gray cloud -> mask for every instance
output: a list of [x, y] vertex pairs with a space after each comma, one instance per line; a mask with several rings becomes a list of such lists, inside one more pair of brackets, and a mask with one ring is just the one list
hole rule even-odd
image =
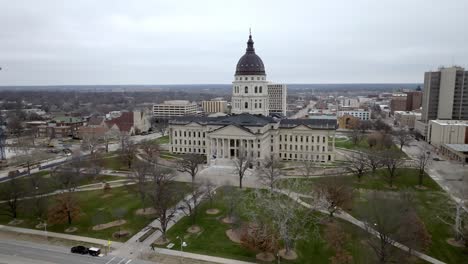
[[95, 84], [152, 84], [175, 83], [228, 83], [232, 81], [235, 65], [244, 51], [249, 27], [253, 27], [253, 33], [257, 53], [263, 58], [270, 80], [291, 83], [409, 82], [422, 82], [424, 71], [453, 63], [466, 66], [468, 61], [468, 37], [466, 33], [468, 2], [463, 0], [429, 1], [418, 0], [290, 1], [187, 1], [91, 1], [52, 1], [0, 0], [0, 68], [0, 85]]

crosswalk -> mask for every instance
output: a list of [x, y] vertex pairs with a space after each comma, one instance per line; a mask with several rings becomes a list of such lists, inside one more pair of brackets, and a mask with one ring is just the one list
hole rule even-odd
[[114, 256], [106, 262], [104, 263], [107, 264], [129, 264], [134, 260], [125, 258]]

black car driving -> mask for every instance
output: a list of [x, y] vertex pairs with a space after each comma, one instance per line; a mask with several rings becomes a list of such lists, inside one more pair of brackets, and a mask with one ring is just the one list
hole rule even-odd
[[75, 246], [71, 248], [71, 253], [81, 254], [83, 255], [88, 254], [88, 250], [89, 251], [87, 247], [83, 246], [79, 245], [81, 246]]

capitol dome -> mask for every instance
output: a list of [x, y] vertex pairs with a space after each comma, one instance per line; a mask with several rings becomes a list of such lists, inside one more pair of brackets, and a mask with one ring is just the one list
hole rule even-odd
[[237, 64], [236, 71], [235, 75], [266, 75], [265, 70], [263, 62], [259, 56], [255, 54], [254, 43], [250, 34], [249, 39], [247, 43], [247, 47], [246, 52], [239, 60]]

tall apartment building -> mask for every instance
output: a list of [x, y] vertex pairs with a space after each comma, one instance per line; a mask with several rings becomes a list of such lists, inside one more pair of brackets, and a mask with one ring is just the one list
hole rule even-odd
[[407, 106], [407, 94], [405, 93], [394, 93], [396, 94], [392, 94], [392, 97], [390, 103], [390, 109], [393, 114], [396, 111], [405, 111]]
[[202, 107], [204, 112], [207, 113], [223, 113], [227, 112], [227, 101], [221, 100], [211, 100], [209, 101], [202, 101]]
[[422, 120], [427, 123], [430, 120], [438, 119], [451, 120], [468, 120], [468, 71], [465, 71], [464, 68], [458, 67], [451, 67], [447, 68], [440, 68], [439, 71], [425, 73], [423, 98], [422, 99]]
[[269, 112], [270, 114], [274, 113], [278, 113], [284, 115], [282, 116], [286, 116], [287, 106], [287, 86], [284, 84], [268, 84], [267, 86], [268, 92], [269, 108]]
[[170, 101], [165, 101], [161, 104], [153, 104], [153, 116], [161, 118], [167, 118], [179, 116], [195, 115], [197, 111], [197, 104], [190, 102], [186, 100], [168, 100]]
[[406, 96], [407, 94], [406, 101], [406, 111], [411, 111], [416, 110], [420, 108], [422, 104], [422, 99], [423, 93], [420, 91], [411, 91], [409, 92], [405, 92]]

